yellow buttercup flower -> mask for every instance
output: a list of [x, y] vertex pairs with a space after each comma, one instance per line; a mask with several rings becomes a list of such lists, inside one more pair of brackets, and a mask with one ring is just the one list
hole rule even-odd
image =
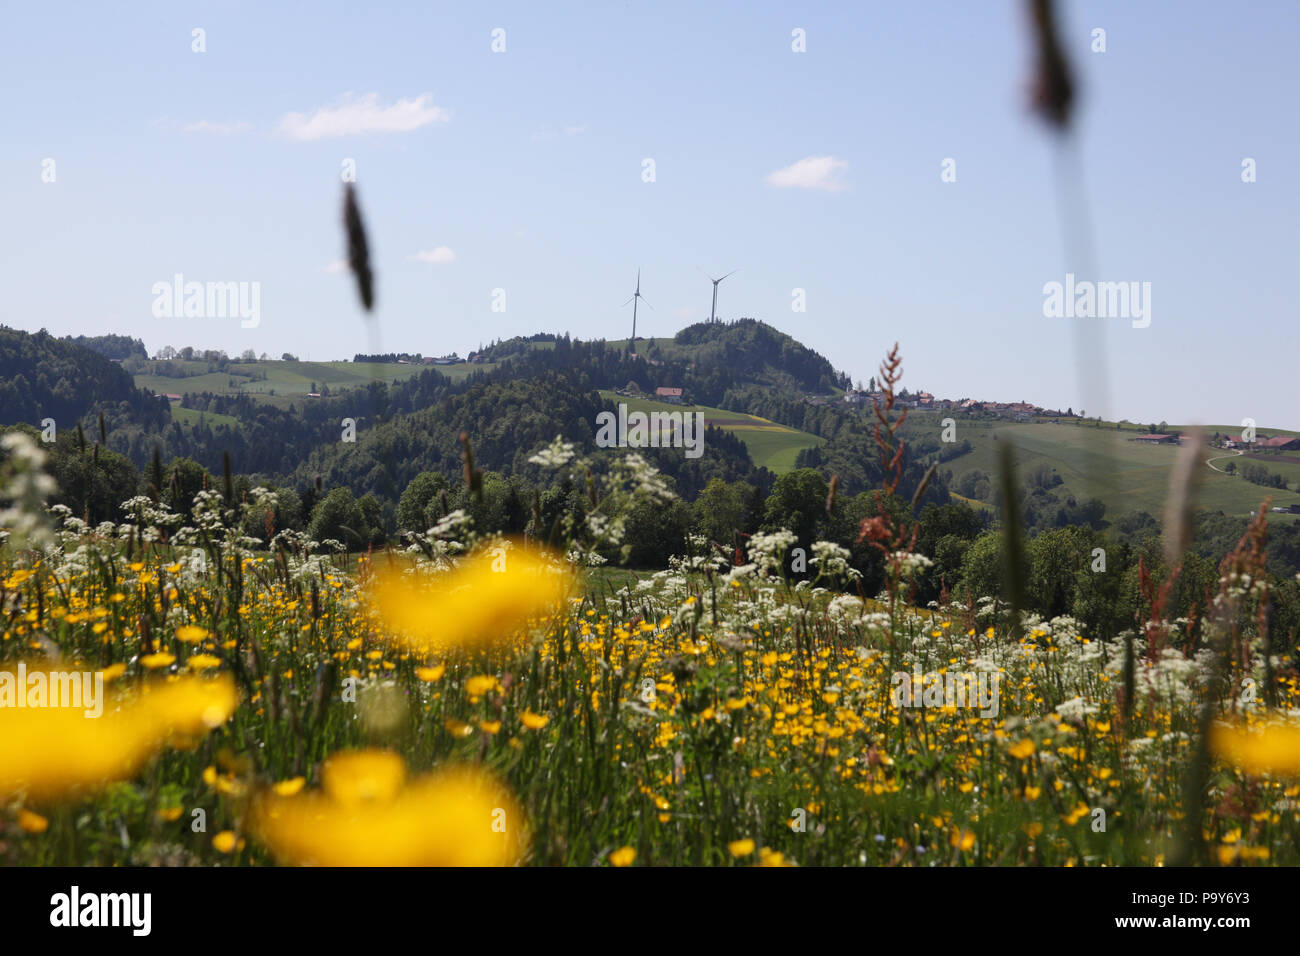
[[767, 847], [764, 847], [759, 850], [760, 856], [760, 861], [757, 865], [760, 867], [785, 867], [790, 865], [785, 859], [784, 854], [774, 851]]
[[277, 782], [271, 786], [275, 794], [281, 796], [291, 796], [301, 791], [306, 782], [304, 777], [300, 776], [286, 780]]
[[291, 864], [333, 866], [464, 866], [511, 865], [519, 860], [524, 846], [524, 821], [512, 797], [492, 777], [471, 768], [452, 768], [408, 781], [402, 757], [389, 752], [372, 750], [338, 755], [326, 762], [322, 774], [323, 790], [287, 796], [265, 792], [254, 802], [255, 833], [280, 861]]
[[417, 575], [404, 572], [401, 565], [381, 568], [365, 596], [378, 615], [382, 626], [413, 651], [426, 654], [450, 648], [482, 646], [507, 639], [530, 619], [549, 613], [567, 596], [570, 578], [534, 551], [517, 546], [508, 552], [485, 552], [468, 557], [450, 571], [431, 575]]
[[116, 663], [99, 672], [103, 677], [104, 683], [108, 684], [122, 676], [126, 670], [126, 665], [123, 663]]
[[1018, 759], [1025, 759], [1032, 755], [1036, 749], [1034, 742], [1030, 739], [1026, 738], [1013, 746], [1008, 751], [1011, 756]]
[[0, 707], [0, 797], [24, 791], [35, 798], [56, 798], [74, 789], [129, 778], [153, 754], [167, 745], [183, 745], [227, 721], [237, 705], [237, 693], [232, 679], [210, 680], [184, 678], [175, 681], [137, 687], [134, 698], [105, 701], [100, 717], [86, 717], [84, 709], [68, 707], [24, 708]]
[[972, 831], [962, 829], [953, 831], [950, 837], [950, 842], [953, 847], [964, 851], [968, 851], [974, 847], [976, 840], [976, 834]]
[[747, 838], [728, 843], [728, 850], [733, 857], [740, 857], [749, 855], [753, 853], [756, 845], [754, 839]]
[[441, 679], [446, 671], [446, 665], [442, 664], [431, 667], [420, 667], [416, 669], [416, 675], [422, 682], [435, 682]]
[[37, 834], [45, 832], [48, 828], [49, 822], [47, 818], [26, 809], [19, 809], [17, 817], [18, 825], [28, 833]]
[[402, 757], [395, 753], [381, 750], [365, 750], [337, 754], [323, 764], [321, 780], [324, 789], [334, 800], [347, 807], [356, 807], [370, 801], [388, 801], [395, 797], [406, 782], [406, 766]]
[[187, 643], [199, 643], [208, 637], [210, 632], [206, 629], [200, 626], [194, 625], [183, 625], [177, 628], [176, 633], [177, 639]]
[[1273, 773], [1289, 774], [1300, 773], [1300, 726], [1285, 724], [1271, 724], [1252, 730], [1240, 724], [1226, 726], [1217, 724], [1211, 729], [1210, 742], [1212, 751], [1226, 762], [1254, 774]]
[[624, 846], [610, 853], [608, 857], [610, 864], [616, 867], [625, 867], [631, 865], [635, 859], [637, 854], [635, 849], [630, 846]]
[[530, 711], [524, 711], [521, 717], [521, 723], [527, 728], [536, 730], [544, 728], [549, 722], [549, 717], [537, 714]]
[[466, 692], [472, 696], [480, 697], [497, 688], [498, 686], [498, 681], [496, 677], [488, 675], [480, 675], [471, 677], [466, 681], [465, 686]]

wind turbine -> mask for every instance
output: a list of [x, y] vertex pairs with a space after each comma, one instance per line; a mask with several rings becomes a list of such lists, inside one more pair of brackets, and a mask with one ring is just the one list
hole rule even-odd
[[[628, 352], [635, 352], [634, 344], [636, 333], [637, 300], [645, 298], [640, 292], [639, 288], [640, 276], [640, 271], [638, 268], [636, 290], [631, 298], [624, 303], [622, 307], [626, 307], [628, 303], [633, 303], [633, 320], [632, 335], [629, 341]], [[647, 305], [653, 312], [653, 306], [652, 308], [647, 301]]]
[[716, 320], [716, 304], [718, 287], [719, 283], [732, 275], [741, 270], [734, 270], [719, 278], [715, 279], [706, 273], [704, 274], [710, 279], [713, 284], [713, 297], [710, 322], [712, 325]]

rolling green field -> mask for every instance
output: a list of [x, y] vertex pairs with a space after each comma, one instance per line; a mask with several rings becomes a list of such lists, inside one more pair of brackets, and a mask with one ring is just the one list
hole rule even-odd
[[[318, 391], [324, 385], [332, 392], [367, 385], [374, 381], [393, 382], [412, 377], [431, 367], [453, 381], [460, 381], [476, 370], [486, 371], [496, 367], [490, 363], [474, 364], [464, 363], [448, 366], [402, 365], [391, 363], [277, 361], [232, 364], [227, 372], [214, 372], [181, 377], [147, 374], [133, 376], [136, 386], [159, 393], [209, 392], [226, 395], [245, 393], [281, 407], [303, 401], [314, 383]], [[175, 360], [174, 365], [198, 371], [208, 368], [208, 362]]]
[[191, 427], [196, 426], [202, 421], [209, 426], [225, 425], [235, 427], [239, 426], [239, 421], [235, 417], [219, 413], [203, 412], [193, 409], [185, 408], [177, 404], [171, 404], [171, 411], [173, 419], [183, 425]]
[[705, 415], [705, 424], [720, 427], [744, 441], [756, 465], [766, 467], [779, 475], [793, 470], [798, 451], [823, 443], [821, 438], [751, 415], [703, 405], [675, 405], [649, 399], [621, 396], [612, 391], [602, 390], [599, 394], [608, 401], [625, 403], [630, 411], [699, 411]]
[[[940, 466], [953, 471], [954, 480], [975, 469], [996, 477], [999, 442], [1009, 440], [1015, 448], [1014, 460], [1022, 481], [1042, 464], [1054, 469], [1064, 480], [1057, 493], [1073, 494], [1079, 500], [1095, 496], [1105, 501], [1109, 516], [1142, 509], [1157, 517], [1162, 511], [1169, 487], [1169, 474], [1179, 449], [1172, 445], [1143, 446], [1133, 440], [1134, 430], [1083, 425], [1039, 423], [968, 422], [957, 420], [957, 440], [970, 440], [974, 450]], [[1198, 506], [1243, 517], [1255, 511], [1264, 499], [1271, 497], [1273, 506], [1283, 507], [1300, 502], [1300, 494], [1290, 490], [1270, 489], [1213, 470], [1203, 463], [1199, 475]], [[1291, 479], [1300, 478], [1300, 462], [1291, 462], [1281, 456], [1263, 456], [1256, 462]], [[1206, 458], [1232, 455], [1227, 450], [1207, 450]], [[1294, 520], [1296, 516], [1278, 515], [1269, 519]], [[1239, 466], [1248, 459], [1233, 457]], [[1276, 429], [1266, 430], [1270, 434], [1284, 433]], [[1228, 462], [1215, 461], [1220, 469]]]

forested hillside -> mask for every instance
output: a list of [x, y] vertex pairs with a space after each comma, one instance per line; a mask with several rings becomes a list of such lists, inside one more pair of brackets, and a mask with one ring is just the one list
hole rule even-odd
[[115, 362], [94, 351], [67, 340], [56, 338], [44, 330], [32, 334], [0, 326], [0, 424], [26, 422], [34, 424], [46, 418], [54, 419], [57, 427], [75, 428], [77, 421], [103, 410], [115, 426], [132, 424], [149, 429], [161, 429], [170, 418], [166, 401], [135, 387], [130, 375]]

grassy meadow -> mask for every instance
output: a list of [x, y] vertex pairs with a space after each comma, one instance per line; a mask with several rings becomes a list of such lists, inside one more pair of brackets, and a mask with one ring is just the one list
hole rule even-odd
[[222, 395], [246, 394], [283, 408], [304, 402], [313, 384], [327, 386], [331, 392], [366, 386], [375, 381], [392, 382], [411, 377], [431, 367], [456, 382], [477, 370], [489, 370], [495, 366], [489, 363], [440, 366], [388, 363], [358, 363], [343, 361], [316, 362], [271, 360], [263, 362], [232, 363], [227, 372], [206, 372], [209, 362], [175, 359], [169, 363], [188, 371], [202, 373], [177, 376], [142, 374], [133, 376], [135, 386], [161, 394], [177, 394], [209, 392]]
[[[1153, 620], [1136, 634], [1088, 634], [1074, 619], [1013, 614], [993, 599], [916, 610], [907, 604], [908, 580], [927, 559], [895, 551], [887, 591], [870, 600], [855, 595], [843, 548], [814, 546], [816, 577], [796, 584], [783, 576], [793, 534], [754, 535], [743, 566], [693, 540], [665, 570], [643, 575], [600, 566], [579, 534], [566, 554], [475, 532], [463, 517], [399, 549], [347, 557], [291, 531], [251, 540], [237, 531], [242, 512], [268, 501], [233, 503], [201, 491], [190, 525], [146, 497], [131, 502], [131, 521], [89, 529], [66, 510], [23, 510], [0, 551], [0, 671], [94, 672], [108, 695], [98, 721], [62, 707], [0, 708], [0, 863], [17, 865], [426, 865], [1154, 865], [1183, 862], [1246, 866], [1300, 864], [1300, 684], [1291, 652], [1258, 627], [1259, 557], [1253, 537], [1227, 558], [1208, 641], [1194, 648], [1181, 621]], [[655, 473], [631, 456], [624, 483], [600, 487], [598, 532], [617, 540], [620, 515], [644, 496], [671, 496]], [[8, 496], [31, 501], [39, 451], [16, 443]], [[945, 682], [964, 674], [997, 681], [988, 703], [944, 696]]]
[[601, 390], [600, 394], [607, 402], [627, 404], [629, 411], [658, 412], [703, 412], [706, 426], [718, 427], [734, 435], [745, 443], [755, 465], [768, 468], [778, 475], [794, 470], [796, 457], [801, 450], [823, 443], [817, 436], [752, 415], [708, 406], [688, 404], [678, 405], [641, 397], [622, 396], [611, 390]]
[[[957, 420], [957, 439], [970, 441], [974, 450], [944, 463], [941, 467], [952, 470], [955, 479], [974, 470], [996, 475], [1000, 440], [1010, 440], [1015, 450], [1014, 461], [1019, 474], [1026, 475], [1043, 464], [1054, 470], [1064, 479], [1061, 490], [1081, 500], [1097, 496], [1107, 504], [1107, 515], [1143, 510], [1159, 516], [1169, 488], [1169, 476], [1179, 450], [1177, 445], [1143, 445], [1132, 439], [1144, 429], [1043, 422], [1022, 423]], [[1272, 498], [1273, 506], [1285, 507], [1300, 502], [1300, 493], [1251, 484], [1240, 477], [1219, 473], [1206, 466], [1199, 469], [1198, 505], [1206, 509], [1242, 517], [1253, 515], [1265, 498]], [[1253, 461], [1300, 483], [1300, 462], [1280, 456], [1261, 454]], [[1205, 458], [1232, 455], [1230, 451], [1209, 449]], [[1295, 516], [1277, 514], [1276, 520], [1293, 521]], [[1217, 468], [1223, 468], [1227, 461], [1215, 461]], [[1223, 427], [1217, 430], [1227, 433], [1239, 432]], [[1239, 468], [1246, 458], [1235, 458]], [[1269, 433], [1287, 434], [1270, 428]]]

